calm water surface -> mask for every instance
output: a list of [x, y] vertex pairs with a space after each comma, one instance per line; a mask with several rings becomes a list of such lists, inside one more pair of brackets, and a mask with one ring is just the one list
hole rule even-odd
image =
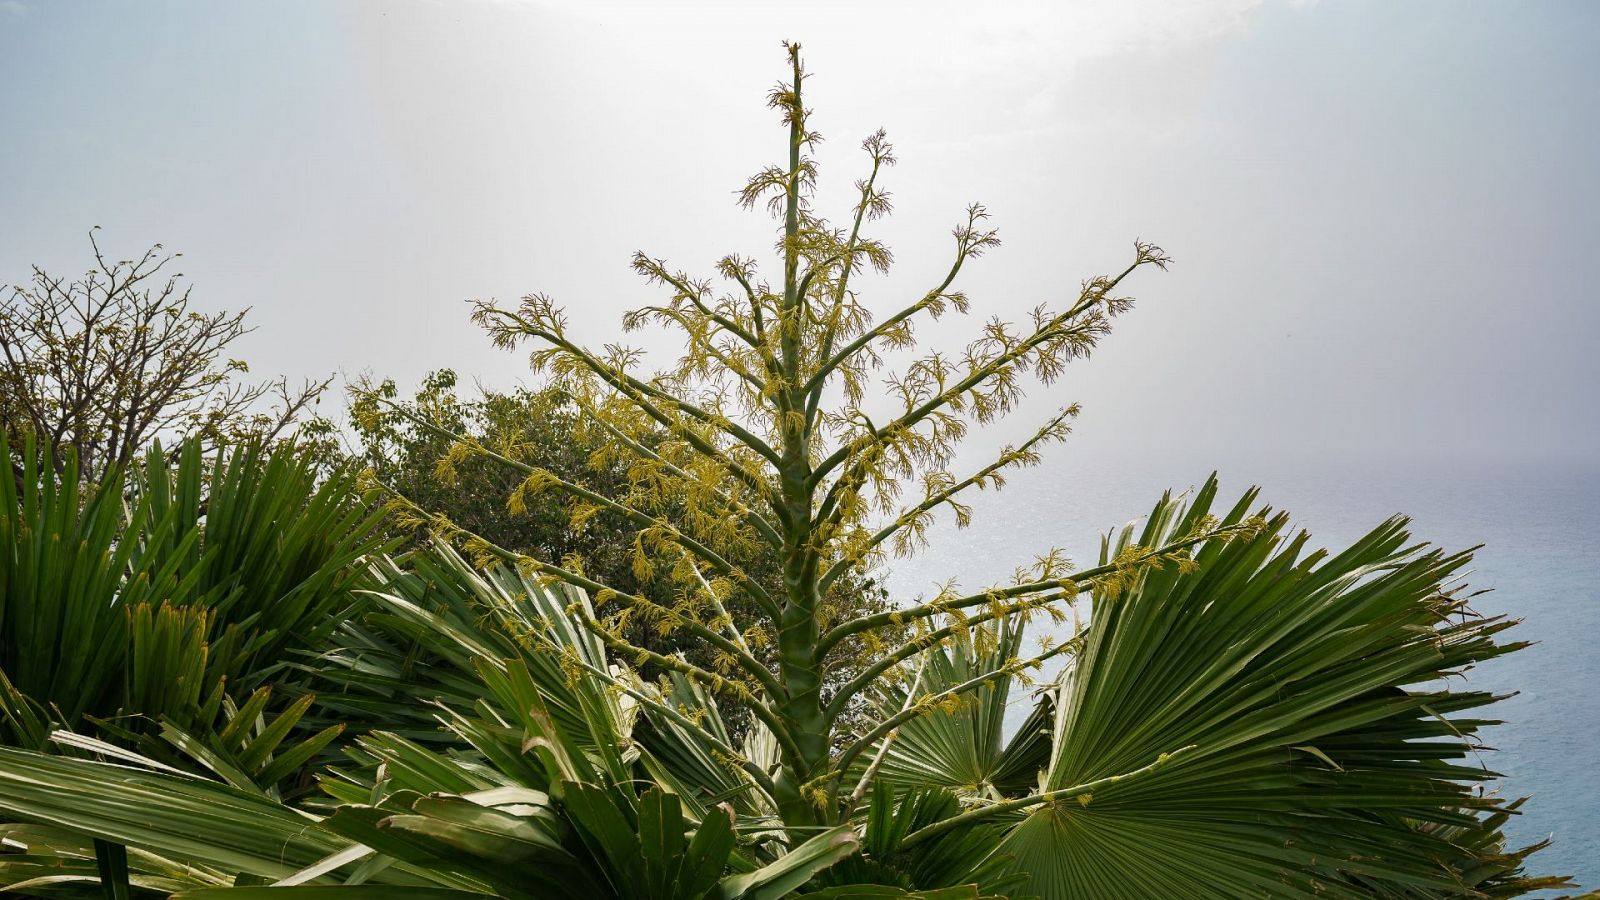
[[[1413, 518], [1413, 535], [1452, 550], [1482, 544], [1468, 580], [1473, 587], [1494, 589], [1473, 604], [1484, 613], [1507, 613], [1524, 621], [1508, 635], [1537, 644], [1473, 670], [1469, 680], [1490, 690], [1519, 693], [1489, 711], [1507, 723], [1488, 731], [1487, 765], [1505, 774], [1504, 795], [1532, 797], [1507, 829], [1519, 845], [1554, 835], [1555, 844], [1535, 857], [1535, 871], [1573, 874], [1585, 887], [1600, 887], [1600, 814], [1596, 808], [1600, 761], [1594, 738], [1600, 727], [1600, 658], [1593, 645], [1600, 634], [1600, 464], [1507, 464], [1437, 465], [1270, 461], [1223, 464], [1220, 507], [1252, 483], [1264, 486], [1263, 501], [1292, 513], [1297, 524], [1329, 546], [1348, 544], [1394, 512]], [[1054, 545], [1065, 547], [1081, 567], [1095, 563], [1099, 533], [1148, 511], [1164, 488], [1195, 486], [1216, 466], [1140, 458], [1073, 463], [1070, 452], [1057, 450], [1055, 464], [1017, 474], [1003, 493], [976, 495], [974, 526], [961, 532], [941, 522], [927, 554], [895, 566], [887, 581], [899, 595], [931, 594], [935, 583], [952, 576], [971, 588], [1007, 578], [1013, 568]]]

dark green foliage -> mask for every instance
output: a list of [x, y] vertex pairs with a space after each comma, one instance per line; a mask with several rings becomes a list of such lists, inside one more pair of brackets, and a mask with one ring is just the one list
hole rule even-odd
[[[580, 427], [578, 408], [559, 390], [519, 389], [506, 394], [481, 388], [471, 400], [458, 396], [456, 374], [448, 369], [430, 373], [410, 400], [401, 400], [392, 381], [354, 397], [351, 416], [359, 446], [355, 462], [368, 468], [379, 482], [411, 503], [501, 547], [546, 561], [573, 562], [590, 578], [619, 592], [642, 595], [669, 609], [681, 602], [683, 591], [664, 563], [642, 577], [634, 562], [640, 527], [612, 510], [600, 510], [574, 524], [572, 507], [555, 496], [508, 508], [508, 501], [524, 478], [517, 471], [482, 455], [451, 453], [458, 435], [465, 435], [506, 455], [611, 497], [626, 493], [635, 473], [593, 429]], [[853, 574], [839, 579], [829, 591], [830, 623], [889, 609], [887, 596], [876, 580]], [[714, 649], [682, 633], [664, 633], [643, 620], [628, 630], [629, 640], [659, 653], [680, 653], [701, 667], [713, 666]], [[775, 591], [782, 582], [778, 565], [769, 553], [750, 552], [731, 560], [752, 578]], [[849, 641], [828, 673], [833, 687], [859, 672], [870, 660], [870, 651], [859, 641]], [[737, 591], [726, 601], [736, 621], [759, 622], [764, 614]], [[426, 528], [390, 523], [391, 533], [414, 549], [430, 541]], [[743, 729], [746, 716], [733, 714], [735, 730]], [[664, 440], [664, 430], [646, 438], [653, 443]]]
[[0, 444], [0, 466], [21, 471], [20, 484], [0, 478], [0, 674], [5, 678], [6, 742], [37, 746], [46, 738], [42, 723], [52, 717], [70, 725], [80, 721], [85, 712], [111, 713], [119, 703], [128, 643], [128, 608], [161, 599], [174, 588], [172, 575], [155, 570], [150, 561], [136, 558], [137, 543], [118, 540], [124, 527], [143, 529], [151, 517], [148, 502], [135, 502], [124, 516], [121, 474], [114, 474], [98, 488], [81, 488], [75, 462], [69, 458], [58, 480], [47, 457], [29, 441], [15, 466], [9, 447]]
[[309, 648], [319, 648], [328, 634], [360, 604], [353, 590], [364, 576], [368, 557], [384, 546], [380, 538], [381, 515], [355, 498], [354, 474], [345, 468], [320, 477], [315, 462], [290, 444], [267, 448], [255, 443], [224, 450], [208, 461], [198, 441], [185, 442], [173, 464], [158, 446], [149, 453], [132, 486], [137, 496], [148, 497], [153, 515], [167, 526], [139, 536], [140, 554], [192, 584], [187, 596], [171, 598], [176, 603], [202, 606], [211, 616], [206, 639], [228, 650], [220, 659], [214, 651], [209, 676], [227, 679], [236, 696], [273, 676], [283, 661]]
[[883, 780], [876, 782], [866, 806], [862, 834], [862, 855], [844, 861], [820, 878], [818, 884], [833, 886], [822, 893], [829, 897], [881, 896], [869, 893], [851, 893], [871, 884], [918, 892], [916, 896], [953, 897], [1009, 897], [1026, 900], [1026, 895], [1014, 891], [1028, 880], [1025, 875], [1010, 871], [1011, 857], [993, 852], [1005, 830], [998, 824], [982, 823], [912, 847], [903, 846], [904, 839], [916, 831], [959, 814], [962, 808], [957, 795], [941, 787], [897, 788]]
[[[457, 748], [437, 753], [385, 732], [363, 736], [348, 750], [350, 765], [329, 772], [324, 782], [332, 814], [307, 819], [247, 786], [217, 784], [169, 770], [155, 771], [0, 750], [0, 811], [134, 848], [134, 885], [172, 884], [156, 860], [176, 856], [186, 861], [188, 883], [246, 884], [228, 871], [295, 884], [274, 888], [318, 896], [466, 896], [480, 894], [532, 900], [576, 896], [623, 900], [777, 900], [857, 850], [856, 836], [846, 827], [827, 830], [776, 859], [762, 859], [738, 836], [730, 807], [701, 805], [638, 783], [628, 750], [631, 716], [600, 686], [568, 679], [560, 666], [538, 665], [536, 652], [497, 660], [490, 646], [519, 628], [460, 629], [443, 621], [437, 641], [467, 648], [460, 686], [479, 700], [443, 717]], [[502, 626], [515, 616], [542, 635], [549, 659], [571, 652], [582, 658], [593, 635], [561, 625], [559, 602], [582, 599], [551, 593], [500, 572], [476, 587], [482, 611]], [[388, 609], [401, 618], [427, 613], [391, 596]], [[0, 872], [19, 874], [34, 863], [0, 859]], [[471, 574], [458, 559], [446, 555], [441, 570]], [[79, 797], [90, 780], [102, 784], [93, 803]], [[199, 836], [208, 831], [227, 847], [207, 848]], [[156, 792], [173, 798], [138, 813]], [[86, 741], [81, 747], [104, 753], [112, 748]], [[68, 841], [53, 836], [47, 846], [59, 848]], [[496, 589], [521, 584], [517, 594]], [[180, 896], [205, 896], [203, 888]]]
[[[354, 461], [369, 468], [380, 481], [416, 501], [420, 506], [518, 551], [557, 561], [580, 555], [589, 573], [630, 592], [641, 587], [631, 567], [633, 526], [613, 514], [602, 513], [575, 529], [565, 509], [557, 503], [532, 504], [515, 516], [507, 510], [507, 499], [522, 478], [490, 460], [470, 457], [442, 467], [454, 439], [418, 425], [402, 412], [420, 413], [443, 427], [481, 439], [490, 445], [518, 449], [521, 455], [555, 471], [583, 479], [603, 490], [618, 490], [626, 483], [627, 471], [616, 466], [590, 466], [595, 447], [577, 438], [576, 411], [555, 392], [521, 389], [508, 393], [483, 390], [471, 400], [458, 397], [456, 374], [449, 369], [429, 373], [414, 396], [397, 411], [357, 394], [350, 417], [359, 445]], [[427, 535], [402, 527], [394, 532], [415, 547], [427, 544]], [[398, 401], [396, 385], [387, 381], [376, 390], [381, 397]]]
[[[321, 479], [294, 446], [247, 446], [204, 457], [199, 441], [188, 441], [169, 457], [155, 446], [129, 478], [115, 468], [97, 485], [79, 479], [69, 451], [60, 477], [43, 461], [51, 455], [28, 444], [19, 465], [21, 492], [8, 480], [0, 488], [0, 705], [0, 739], [12, 745], [43, 749], [53, 729], [93, 733], [174, 763], [212, 771], [231, 783], [263, 791], [294, 775], [343, 730], [337, 723], [311, 733], [298, 730], [312, 698], [295, 699], [284, 661], [319, 647], [358, 604], [357, 581], [365, 576], [368, 555], [381, 548], [376, 515], [358, 500], [348, 472]], [[0, 465], [12, 468], [8, 450], [0, 445]]]
[[[1438, 676], [1516, 648], [1493, 640], [1508, 622], [1472, 616], [1451, 579], [1467, 558], [1411, 546], [1397, 520], [1336, 556], [1313, 551], [1275, 515], [1248, 537], [1206, 542], [1157, 566], [1116, 564], [1193, 527], [1209, 510], [1214, 484], [1190, 504], [1164, 500], [1143, 533], [1108, 541], [1093, 623], [1075, 649], [1074, 663], [1006, 747], [993, 720], [1006, 695], [980, 690], [964, 706], [933, 708], [902, 734], [896, 767], [883, 766], [853, 821], [783, 853], [762, 835], [774, 835], [770, 788], [737, 765], [715, 705], [685, 678], [650, 684], [618, 664], [594, 633], [575, 624], [592, 613], [582, 595], [499, 568], [480, 573], [445, 547], [412, 554], [407, 570], [380, 563], [372, 609], [343, 625], [322, 665], [344, 685], [334, 705], [373, 720], [410, 723], [434, 748], [379, 730], [345, 747], [345, 764], [324, 771], [314, 828], [243, 771], [271, 755], [247, 744], [225, 758], [198, 743], [173, 742], [229, 786], [187, 775], [0, 751], [0, 811], [35, 824], [6, 826], [31, 848], [0, 859], [9, 885], [52, 872], [95, 888], [123, 845], [132, 889], [184, 890], [186, 898], [285, 877], [311, 897], [772, 897], [799, 890], [820, 898], [1143, 897], [1178, 889], [1199, 896], [1509, 896], [1566, 882], [1522, 875], [1526, 851], [1507, 852], [1499, 829], [1515, 810], [1471, 789], [1492, 774], [1462, 763], [1481, 720], [1469, 714], [1494, 698], [1449, 688]], [[1006, 673], [1017, 629], [989, 626], [929, 657], [916, 690], [927, 697], [988, 672]], [[987, 774], [1032, 768], [1039, 780], [990, 776], [975, 790], [959, 764], [976, 759]], [[401, 644], [421, 649], [432, 665], [407, 670]], [[737, 748], [748, 760], [764, 758], [755, 734]], [[265, 700], [258, 694], [235, 719], [255, 720]], [[1252, 498], [1247, 496], [1222, 521], [1244, 521]], [[85, 739], [77, 749], [107, 755], [114, 749]], [[254, 741], [288, 730], [268, 724]]]

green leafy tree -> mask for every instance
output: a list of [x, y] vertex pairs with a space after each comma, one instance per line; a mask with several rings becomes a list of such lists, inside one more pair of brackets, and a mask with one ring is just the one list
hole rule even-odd
[[[470, 436], [474, 443], [610, 497], [626, 494], [637, 471], [610, 446], [609, 436], [582, 423], [580, 407], [561, 389], [520, 389], [507, 393], [481, 389], [473, 399], [461, 400], [454, 371], [430, 372], [412, 398], [402, 402], [392, 381], [355, 391], [352, 407], [357, 461], [396, 493], [498, 546], [532, 558], [560, 561], [596, 582], [667, 608], [682, 602], [685, 588], [669, 566], [650, 565], [640, 543], [646, 536], [637, 520], [617, 510], [521, 500], [525, 474], [479, 454], [462, 454], [458, 435]], [[627, 633], [628, 640], [661, 655], [680, 654], [705, 669], [716, 665], [719, 652], [681, 631], [662, 632], [644, 620], [635, 620]], [[836, 618], [888, 612], [885, 592], [865, 573], [853, 573], [830, 586], [829, 606]], [[770, 553], [743, 553], [730, 551], [741, 571], [773, 592], [781, 587], [781, 574]], [[871, 662], [865, 643], [856, 639], [843, 648], [828, 678], [837, 685], [860, 673]], [[745, 593], [725, 594], [729, 616], [749, 620], [762, 612]], [[665, 429], [652, 429], [637, 437], [644, 446], [659, 447], [668, 439]], [[399, 528], [414, 546], [427, 542], [426, 529]], [[665, 514], [682, 516], [684, 504], [665, 497]], [[704, 590], [706, 586], [695, 579], [688, 589]], [[756, 653], [770, 664], [770, 648]], [[864, 712], [859, 702], [851, 715]]]
[[[522, 389], [507, 393], [484, 390], [467, 400], [459, 397], [457, 375], [449, 369], [427, 374], [412, 398], [402, 401], [392, 381], [358, 391], [353, 398], [351, 420], [357, 445], [350, 456], [385, 484], [506, 548], [552, 560], [578, 559], [596, 577], [632, 592], [644, 589], [660, 594], [661, 586], [637, 578], [632, 566], [634, 526], [622, 517], [604, 512], [577, 524], [557, 505], [535, 504], [508, 509], [507, 499], [522, 477], [489, 459], [452, 457], [455, 434], [465, 434], [548, 469], [616, 491], [626, 484], [626, 470], [595, 459], [596, 447], [581, 440], [575, 408], [557, 392]], [[415, 547], [428, 543], [425, 530], [396, 528], [395, 534]]]

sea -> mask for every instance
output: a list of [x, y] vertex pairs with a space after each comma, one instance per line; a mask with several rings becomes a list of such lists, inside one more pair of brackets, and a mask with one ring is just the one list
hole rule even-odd
[[[1053, 547], [1063, 547], [1080, 567], [1095, 564], [1101, 533], [1147, 514], [1164, 489], [1197, 487], [1215, 467], [1222, 482], [1218, 505], [1224, 508], [1251, 484], [1263, 487], [1262, 502], [1291, 513], [1295, 524], [1310, 531], [1318, 545], [1334, 548], [1350, 543], [1395, 512], [1411, 517], [1413, 537], [1453, 550], [1481, 545], [1467, 580], [1473, 589], [1491, 589], [1473, 603], [1484, 614], [1506, 613], [1522, 622], [1505, 636], [1534, 642], [1533, 646], [1478, 666], [1466, 676], [1472, 685], [1515, 695], [1486, 711], [1506, 723], [1487, 730], [1486, 765], [1503, 774], [1502, 796], [1531, 798], [1506, 829], [1515, 846], [1553, 837], [1553, 844], [1530, 860], [1533, 873], [1571, 875], [1588, 889], [1600, 887], [1600, 587], [1600, 460], [1552, 463], [1518, 461], [1451, 463], [1424, 460], [1280, 459], [1227, 460], [1225, 464], [1184, 459], [1181, 454], [1111, 454], [1075, 462], [1066, 450], [1046, 465], [1014, 474], [1003, 492], [973, 492], [973, 523], [964, 530], [943, 519], [930, 532], [928, 550], [887, 570], [883, 579], [896, 597], [930, 596], [949, 577], [972, 589], [1007, 579], [1016, 566]], [[1019, 722], [1025, 703], [1015, 703], [1010, 720]]]

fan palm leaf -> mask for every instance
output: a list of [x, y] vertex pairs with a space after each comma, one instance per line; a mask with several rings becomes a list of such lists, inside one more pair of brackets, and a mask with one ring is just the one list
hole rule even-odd
[[[1495, 641], [1511, 621], [1472, 613], [1458, 580], [1471, 555], [1446, 553], [1411, 542], [1404, 519], [1391, 519], [1341, 553], [1311, 549], [1308, 534], [1289, 532], [1287, 516], [1262, 511], [1258, 531], [1249, 538], [1207, 543], [1155, 566], [1121, 569], [1095, 588], [1092, 623], [1058, 690], [1054, 745], [1037, 793], [1000, 847], [1043, 898], [1183, 896], [1477, 896], [1518, 881], [1515, 865], [1481, 869], [1474, 860], [1502, 856], [1502, 803], [1482, 789], [1495, 776], [1475, 760], [1476, 734], [1487, 722], [1472, 713], [1498, 698], [1483, 691], [1451, 689], [1443, 679], [1523, 645]], [[1192, 533], [1209, 517], [1217, 486], [1213, 478], [1189, 501], [1165, 497], [1138, 534], [1131, 527], [1105, 541], [1102, 561], [1112, 564]], [[1225, 516], [1224, 523], [1243, 523], [1256, 499], [1251, 491]]]
[[[385, 588], [372, 592], [373, 609], [340, 632], [341, 647], [324, 655], [322, 675], [340, 685], [338, 692], [322, 694], [332, 708], [367, 713], [387, 731], [390, 723], [405, 723], [409, 737], [426, 742], [439, 736], [427, 727], [444, 709], [460, 719], [482, 753], [509, 753], [500, 764], [509, 768], [519, 753], [495, 749], [496, 737], [481, 728], [489, 719], [527, 731], [537, 726], [526, 719], [531, 709], [541, 707], [554, 725], [614, 780], [627, 780], [635, 761], [680, 796], [695, 819], [720, 802], [730, 802], [741, 816], [759, 818], [773, 811], [758, 764], [736, 765], [733, 758], [761, 755], [737, 752], [717, 705], [698, 687], [680, 678], [648, 683], [610, 654], [578, 617], [595, 615], [589, 599], [574, 588], [550, 584], [499, 565], [479, 571], [448, 546], [436, 545], [408, 555], [403, 568], [392, 561], [378, 562]], [[760, 745], [760, 733], [750, 734], [746, 752]]]
[[1012, 615], [958, 633], [953, 641], [923, 653], [898, 682], [886, 682], [879, 687], [876, 706], [881, 717], [888, 718], [921, 697], [939, 695], [979, 677], [995, 675], [981, 686], [960, 696], [960, 700], [910, 720], [879, 743], [866, 766], [859, 766], [854, 778], [912, 788], [943, 787], [969, 798], [1000, 800], [1032, 785], [1049, 757], [1049, 733], [1054, 697], [1042, 693], [1022, 725], [1008, 741], [1005, 722], [1009, 704], [1022, 687], [1020, 673], [1012, 674], [1005, 668], [1020, 656], [1026, 626]]

